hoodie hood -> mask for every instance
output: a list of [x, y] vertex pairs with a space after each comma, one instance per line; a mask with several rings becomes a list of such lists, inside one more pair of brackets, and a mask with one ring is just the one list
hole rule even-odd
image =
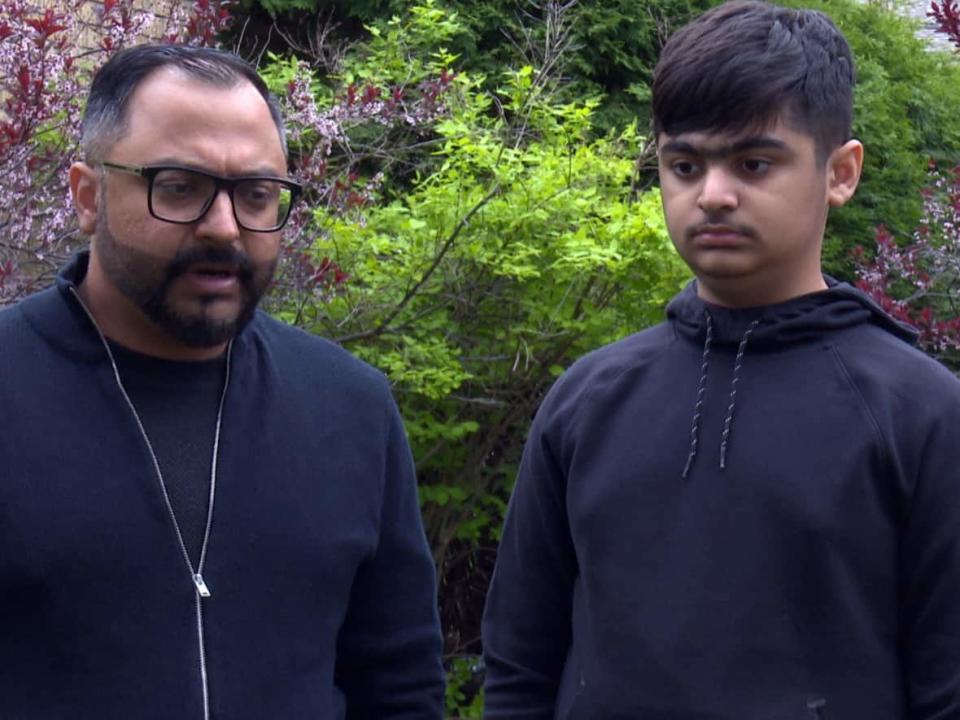
[[89, 260], [89, 251], [83, 250], [75, 254], [59, 272], [53, 285], [24, 299], [16, 306], [32, 328], [54, 348], [80, 362], [100, 363], [107, 359], [99, 334], [74, 293], [86, 274]]
[[794, 344], [812, 342], [828, 333], [870, 322], [908, 343], [914, 344], [918, 336], [914, 329], [893, 319], [865, 294], [850, 285], [824, 275], [827, 289], [795, 298], [782, 303], [752, 308], [728, 308], [708, 303], [697, 296], [695, 279], [668, 304], [667, 315], [679, 335], [703, 346], [696, 400], [692, 416], [688, 457], [681, 475], [688, 478], [699, 450], [700, 431], [712, 351], [716, 347], [737, 348], [729, 385], [727, 411], [723, 421], [720, 450], [720, 470], [725, 469], [728, 445], [731, 439], [738, 399], [738, 385], [744, 373], [748, 352], [761, 352], [778, 349]]
[[896, 320], [883, 311], [869, 296], [849, 284], [824, 276], [828, 289], [772, 305], [752, 308], [728, 308], [705, 302], [697, 296], [696, 281], [692, 281], [667, 306], [667, 316], [680, 335], [700, 343], [705, 341], [709, 317], [712, 345], [738, 346], [749, 331], [749, 347], [753, 350], [780, 348], [789, 344], [810, 342], [830, 331], [843, 329], [869, 322], [910, 344], [916, 343], [917, 332], [911, 327]]

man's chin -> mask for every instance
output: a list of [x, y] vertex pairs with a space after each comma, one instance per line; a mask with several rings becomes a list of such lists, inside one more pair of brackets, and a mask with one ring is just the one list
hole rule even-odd
[[227, 343], [240, 333], [253, 317], [256, 305], [243, 305], [232, 312], [214, 312], [223, 309], [212, 306], [203, 307], [198, 311], [188, 312], [165, 306], [147, 309], [147, 313], [153, 322], [185, 346], [197, 349], [213, 348]]

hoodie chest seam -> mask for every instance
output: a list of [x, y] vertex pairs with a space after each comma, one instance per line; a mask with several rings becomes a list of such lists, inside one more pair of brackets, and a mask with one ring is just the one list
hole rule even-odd
[[892, 467], [892, 455], [889, 449], [889, 443], [880, 426], [879, 421], [859, 387], [854, 380], [844, 360], [841, 352], [836, 346], [831, 344], [828, 347], [845, 381], [858, 400], [860, 405], [867, 416], [871, 425], [872, 429], [878, 440], [882, 455], [883, 464], [888, 467]]

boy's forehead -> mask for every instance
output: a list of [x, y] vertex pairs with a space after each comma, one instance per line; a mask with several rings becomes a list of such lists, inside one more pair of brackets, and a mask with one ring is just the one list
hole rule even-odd
[[771, 119], [762, 119], [734, 128], [701, 128], [670, 133], [665, 130], [660, 132], [657, 138], [658, 147], [672, 141], [676, 141], [706, 146], [718, 146], [731, 145], [740, 141], [765, 136], [775, 132], [784, 124], [778, 117]]
[[765, 148], [786, 150], [805, 142], [814, 140], [807, 134], [790, 127], [782, 120], [778, 119], [772, 122], [762, 123], [739, 130], [695, 130], [673, 134], [661, 132], [656, 139], [658, 153], [671, 152], [696, 152], [708, 155], [722, 155], [744, 150]]

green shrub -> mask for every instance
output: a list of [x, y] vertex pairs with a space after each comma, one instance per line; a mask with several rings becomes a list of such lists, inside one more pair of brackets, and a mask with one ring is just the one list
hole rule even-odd
[[[437, 152], [440, 168], [419, 178], [410, 191], [364, 211], [362, 219], [316, 208], [313, 219], [320, 236], [312, 250], [317, 263], [329, 258], [352, 277], [343, 290], [307, 307], [298, 301], [295, 314], [308, 329], [338, 339], [393, 379], [425, 485], [423, 493], [428, 529], [441, 569], [448, 545], [457, 540], [473, 542], [496, 531], [525, 429], [545, 389], [568, 363], [585, 352], [660, 319], [665, 303], [688, 277], [666, 234], [656, 191], [634, 196], [630, 184], [641, 139], [633, 125], [617, 135], [589, 140], [590, 105], [554, 105], [530, 97], [532, 71], [529, 67], [511, 75], [499, 98], [506, 115], [488, 113], [491, 97], [464, 74], [457, 78], [459, 97], [437, 129], [443, 141]], [[514, 123], [521, 123], [525, 137], [518, 138]]]
[[[664, 305], [689, 277], [667, 237], [657, 190], [641, 192], [636, 189], [636, 160], [645, 141], [635, 124], [599, 137], [591, 130], [596, 101], [562, 102], [531, 66], [499, 74], [499, 90], [488, 92], [490, 82], [463, 72], [452, 76], [444, 66], [450, 55], [426, 50], [431, 24], [416, 21], [433, 6], [428, 2], [379, 30], [344, 61], [340, 82], [386, 90], [401, 69], [414, 85], [438, 72], [450, 82], [442, 99], [445, 110], [422, 143], [426, 150], [412, 171], [389, 163], [390, 147], [378, 146], [379, 164], [353, 170], [385, 175], [361, 208], [318, 203], [302, 236], [317, 238], [307, 252], [319, 284], [281, 296], [279, 317], [337, 341], [385, 372], [393, 383], [417, 463], [425, 522], [441, 578], [441, 605], [450, 653], [478, 652], [480, 614], [490, 563], [528, 426], [544, 393], [562, 370], [581, 354], [662, 319]], [[279, 58], [264, 71], [275, 88], [289, 82], [289, 64]], [[457, 690], [450, 699], [467, 718], [475, 699]], [[342, 86], [316, 93], [322, 104], [343, 96]], [[456, 27], [445, 26], [438, 41], [457, 36]], [[404, 60], [413, 47], [425, 63]], [[295, 132], [293, 136], [309, 142], [311, 135]], [[333, 267], [339, 280], [328, 283]], [[393, 173], [403, 171], [399, 186]]]

